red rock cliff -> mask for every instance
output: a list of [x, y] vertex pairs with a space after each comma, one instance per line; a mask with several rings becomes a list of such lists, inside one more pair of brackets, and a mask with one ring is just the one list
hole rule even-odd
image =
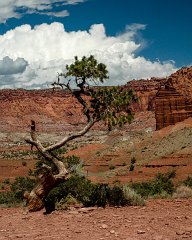
[[178, 71], [170, 76], [161, 86], [160, 90], [156, 93], [155, 103], [156, 129], [158, 130], [162, 128], [176, 123], [184, 120], [188, 118], [188, 117], [192, 117], [192, 68], [183, 68]]
[[[0, 120], [0, 131], [27, 131], [29, 127], [30, 121], [31, 119], [35, 119], [39, 126], [41, 126], [41, 131], [61, 131], [77, 128], [81, 128], [81, 126], [84, 122], [84, 118], [81, 113], [81, 107], [75, 99], [66, 92], [61, 90], [52, 91], [52, 89], [42, 90], [30, 90], [18, 89], [16, 90], [0, 90], [0, 105], [1, 109]], [[192, 67], [188, 68], [183, 68], [173, 74], [168, 78], [152, 78], [149, 80], [134, 80], [125, 85], [125, 88], [132, 88], [138, 98], [138, 103], [134, 104], [133, 108], [135, 112], [145, 112], [145, 116], [147, 111], [154, 112], [156, 107], [157, 129], [159, 129], [170, 124], [173, 124], [186, 118], [191, 115], [192, 83], [191, 76], [192, 78]], [[167, 90], [164, 85], [168, 84], [176, 90]], [[142, 122], [142, 119], [136, 120], [135, 122]]]

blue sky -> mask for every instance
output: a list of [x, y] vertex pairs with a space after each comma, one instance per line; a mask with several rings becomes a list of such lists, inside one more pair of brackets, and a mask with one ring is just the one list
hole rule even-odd
[[64, 71], [64, 67], [66, 63], [70, 63], [75, 55], [81, 56], [85, 55], [94, 54], [97, 58], [108, 66], [111, 80], [110, 85], [116, 85], [123, 84], [132, 79], [149, 78], [153, 76], [167, 76], [182, 66], [192, 65], [192, 20], [191, 16], [192, 0], [97, 0], [6, 0], [6, 2], [0, 4], [0, 88], [14, 87], [37, 88], [45, 87], [50, 80], [54, 80], [57, 72]]

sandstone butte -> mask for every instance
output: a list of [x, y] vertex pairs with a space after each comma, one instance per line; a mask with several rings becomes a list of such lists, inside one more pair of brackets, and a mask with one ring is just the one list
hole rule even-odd
[[[0, 104], [1, 108], [0, 123], [0, 132], [23, 132], [28, 131], [31, 118], [33, 119], [38, 123], [39, 131], [53, 132], [57, 132], [61, 130], [61, 128], [67, 130], [65, 131], [81, 128], [84, 123], [84, 118], [81, 112], [81, 106], [79, 106], [76, 100], [72, 97], [66, 91], [60, 90], [45, 89], [39, 90], [9, 89], [0, 90]], [[132, 107], [135, 112], [153, 112], [156, 119], [156, 128], [157, 130], [185, 119], [192, 116], [192, 67], [185, 67], [166, 78], [152, 78], [148, 80], [134, 80], [127, 83], [124, 87], [127, 88], [132, 88], [138, 98], [138, 103], [134, 104]]]

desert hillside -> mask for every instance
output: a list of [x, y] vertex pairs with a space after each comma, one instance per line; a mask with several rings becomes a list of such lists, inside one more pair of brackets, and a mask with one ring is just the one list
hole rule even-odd
[[[161, 87], [169, 82], [182, 96], [190, 101], [192, 89], [192, 81], [190, 81], [192, 73], [192, 68], [183, 68], [165, 79], [157, 79], [134, 81], [128, 83], [125, 87], [133, 89], [140, 100], [133, 107], [135, 114], [135, 119], [130, 125], [126, 125], [123, 129], [114, 130], [109, 133], [101, 126], [97, 126], [85, 136], [71, 143], [69, 150], [69, 154], [79, 155], [84, 162], [85, 169], [90, 178], [97, 181], [106, 181], [111, 182], [115, 180], [125, 181], [139, 181], [152, 178], [158, 172], [164, 172], [175, 169], [177, 173], [178, 179], [185, 179], [192, 171], [192, 120], [189, 118], [174, 125], [169, 126], [156, 131], [155, 106], [155, 96]], [[81, 113], [81, 109], [77, 102], [65, 91], [57, 90], [53, 92], [52, 89], [42, 90], [33, 90], [29, 91], [21, 89], [15, 90], [0, 90], [0, 97], [1, 113], [0, 118], [0, 130], [1, 134], [0, 143], [0, 173], [1, 179], [28, 174], [29, 168], [33, 168], [35, 160], [30, 151], [30, 147], [25, 143], [24, 138], [28, 135], [30, 122], [31, 119], [36, 120], [39, 134], [42, 142], [47, 143], [56, 141], [69, 132], [82, 128], [84, 123], [84, 119]], [[129, 172], [128, 169], [132, 158], [136, 158], [136, 166], [134, 172]], [[27, 162], [27, 166], [23, 166], [22, 161]]]

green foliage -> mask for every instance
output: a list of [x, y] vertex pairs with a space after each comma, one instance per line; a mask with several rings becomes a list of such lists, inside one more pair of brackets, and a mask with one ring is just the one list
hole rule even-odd
[[75, 166], [79, 165], [81, 162], [80, 158], [76, 156], [72, 155], [73, 156], [68, 156], [64, 158], [64, 162], [66, 163], [67, 167], [67, 168], [71, 169]]
[[101, 82], [108, 78], [108, 72], [105, 65], [101, 63], [98, 63], [96, 59], [91, 55], [90, 57], [86, 57], [84, 56], [80, 61], [76, 55], [75, 60], [75, 62], [74, 63], [70, 65], [66, 65], [66, 69], [67, 71], [65, 75], [65, 77], [75, 77], [76, 81], [77, 81], [77, 85], [81, 86], [87, 83], [86, 81], [94, 81], [98, 80]]
[[33, 179], [28, 178], [30, 177], [17, 177], [13, 183], [11, 185], [11, 190], [14, 194], [16, 199], [17, 198], [18, 200], [22, 200], [23, 199], [23, 195], [25, 191], [31, 191], [33, 188], [35, 184], [35, 180]]
[[23, 200], [23, 195], [25, 191], [31, 191], [35, 184], [35, 180], [31, 179], [27, 177], [17, 177], [14, 182], [10, 184], [10, 187], [11, 191], [7, 192], [8, 191], [2, 192], [0, 192], [0, 204], [6, 204], [6, 206], [10, 206], [15, 205], [22, 202]]
[[10, 180], [11, 179], [7, 178], [2, 182], [5, 184], [10, 184]]
[[69, 207], [74, 206], [80, 206], [79, 200], [78, 202], [71, 194], [68, 194], [66, 198], [64, 200], [63, 198], [58, 202], [56, 202], [56, 209], [59, 210], [67, 210]]
[[133, 114], [129, 108], [130, 104], [134, 101], [136, 100], [132, 90], [127, 90], [121, 87], [105, 87], [94, 90], [92, 90], [91, 95], [92, 99], [91, 102], [91, 106], [93, 110], [93, 117], [99, 121], [101, 120], [104, 121], [110, 131], [112, 127], [117, 126], [121, 127], [125, 124], [131, 122], [133, 118]]
[[0, 192], [0, 205], [3, 205], [8, 207], [9, 206], [13, 204], [14, 204], [18, 203], [18, 199], [16, 199], [14, 193], [12, 192], [8, 192], [4, 191], [6, 192]]
[[92, 184], [90, 180], [87, 179], [83, 176], [73, 175], [75, 176], [70, 177], [67, 181], [61, 184], [55, 188], [51, 190], [48, 196], [48, 197], [56, 202], [58, 202], [62, 199], [65, 199], [68, 195], [69, 194], [79, 201], [84, 205], [87, 206], [91, 205], [91, 197], [94, 190], [94, 184]]
[[140, 195], [136, 194], [133, 190], [128, 190], [123, 185], [117, 184], [111, 187], [107, 184], [98, 184], [100, 183], [95, 184], [90, 181], [84, 177], [75, 175], [68, 180], [64, 183], [59, 185], [50, 192], [47, 199], [48, 202], [55, 202], [59, 208], [65, 208], [69, 205], [68, 201], [69, 195], [75, 202], [82, 203], [85, 207], [94, 206], [104, 207], [107, 205], [113, 206], [138, 205], [142, 204], [143, 206], [143, 201]]
[[132, 183], [131, 186], [134, 190], [142, 196], [145, 197], [151, 196], [164, 194], [165, 193], [169, 195], [172, 195], [175, 189], [172, 180], [175, 176], [175, 171], [172, 171], [165, 174], [159, 173], [158, 173], [153, 181], [138, 183]]
[[189, 187], [192, 187], [192, 176], [188, 176], [186, 180], [183, 181], [183, 184]]
[[127, 200], [124, 196], [123, 190], [121, 186], [122, 185], [114, 185], [114, 186], [110, 188], [109, 193], [108, 193], [109, 195], [108, 199], [110, 207], [111, 206], [123, 206], [128, 205], [128, 201]]
[[[61, 74], [59, 75], [64, 77], [68, 82], [60, 86], [64, 86], [70, 90], [73, 95], [77, 98], [84, 108], [83, 110], [85, 115], [91, 117], [96, 121], [104, 121], [104, 122], [110, 131], [115, 125], [120, 127], [127, 123], [131, 122], [133, 118], [133, 115], [129, 107], [132, 102], [136, 100], [132, 90], [121, 87], [102, 87], [90, 88], [90, 84], [91, 82], [97, 85], [99, 82], [103, 83], [108, 77], [108, 72], [105, 64], [101, 63], [98, 63], [96, 59], [92, 55], [89, 57], [83, 57], [82, 59], [78, 59], [78, 57], [75, 57], [75, 61], [70, 65], [66, 65], [66, 73]], [[81, 89], [76, 91], [71, 89], [73, 88], [71, 87]], [[89, 96], [90, 98], [85, 98], [82, 96]]]

